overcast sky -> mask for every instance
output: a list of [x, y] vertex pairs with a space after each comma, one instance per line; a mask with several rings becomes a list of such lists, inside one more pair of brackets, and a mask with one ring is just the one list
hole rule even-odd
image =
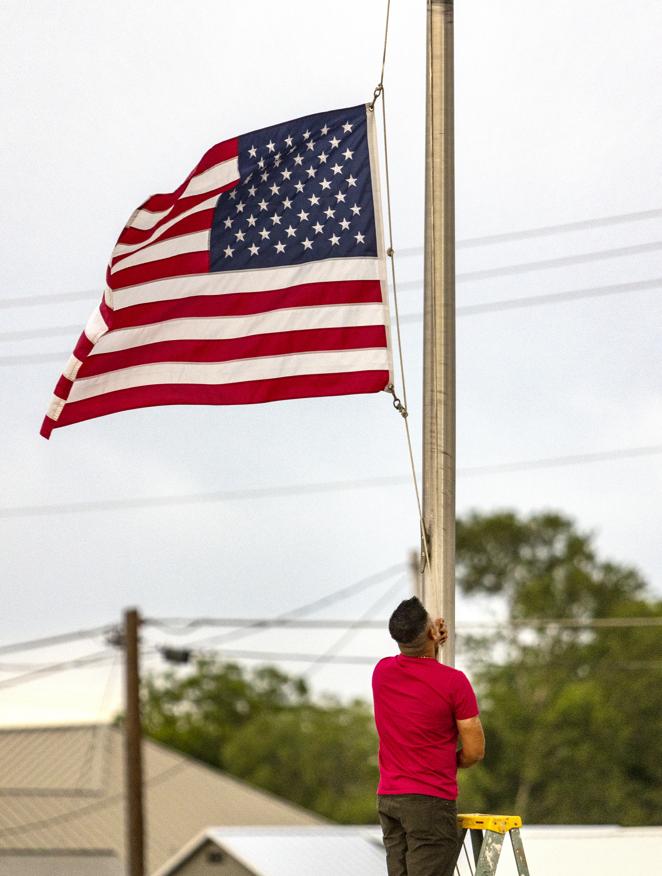
[[[294, 401], [254, 407], [153, 408], [95, 420], [58, 431], [48, 443], [37, 434], [55, 382], [103, 285], [106, 260], [130, 212], [152, 192], [174, 189], [209, 146], [228, 137], [311, 112], [356, 104], [371, 97], [380, 68], [384, 2], [194, 2], [5, 0], [0, 7], [2, 138], [0, 273], [3, 508], [186, 494], [407, 474], [402, 425], [385, 395]], [[662, 208], [660, 144], [662, 140], [662, 5], [654, 0], [637, 0], [626, 9], [617, 1], [459, 0], [456, 4], [456, 191], [458, 240]], [[333, 493], [92, 512], [36, 514], [0, 519], [3, 593], [0, 644], [113, 622], [130, 603], [151, 616], [266, 616], [281, 613], [404, 560], [417, 542], [416, 510], [410, 485]], [[662, 290], [655, 289], [458, 318], [458, 466], [465, 467], [662, 444], [661, 370]], [[458, 478], [458, 511], [559, 509], [593, 532], [603, 555], [638, 566], [658, 593], [662, 592], [662, 455], [527, 471]], [[423, 240], [425, 0], [394, 0], [386, 76], [396, 249], [421, 248]], [[459, 306], [662, 277], [662, 247], [629, 255], [458, 283]], [[72, 672], [1, 692], [0, 724], [95, 719], [119, 702], [118, 670], [107, 688], [108, 666]], [[661, 217], [458, 249], [458, 273], [662, 241]], [[403, 331], [414, 441], [420, 444], [421, 323], [407, 322]], [[258, 635], [235, 647], [312, 652], [331, 646], [338, 633], [289, 634]], [[332, 667], [315, 673], [315, 689], [368, 696], [369, 668]], [[94, 639], [71, 648], [0, 656], [6, 679], [20, 670], [5, 663], [45, 662], [100, 650], [104, 643]], [[384, 593], [395, 577], [325, 611], [327, 617], [358, 617]], [[392, 649], [384, 634], [363, 634], [345, 648], [348, 653], [378, 654]], [[85, 291], [88, 298], [38, 306], [7, 306], [7, 299]], [[400, 282], [422, 278], [421, 254], [398, 259]], [[77, 325], [59, 336], [6, 341], [6, 332], [52, 329]], [[422, 287], [401, 292], [402, 313], [421, 313]], [[460, 622], [479, 617], [481, 607], [461, 602]], [[61, 353], [61, 364], [30, 361], [42, 353]], [[408, 592], [404, 578], [391, 603]]]

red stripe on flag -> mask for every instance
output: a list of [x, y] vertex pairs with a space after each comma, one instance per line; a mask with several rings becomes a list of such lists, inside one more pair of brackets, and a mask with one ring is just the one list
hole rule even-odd
[[167, 215], [161, 218], [158, 223], [148, 229], [141, 229], [130, 226], [125, 227], [119, 237], [117, 243], [130, 245], [142, 243], [147, 240], [163, 225], [200, 203], [235, 187], [238, 181], [236, 180], [217, 189], [198, 195], [193, 195], [177, 201]]
[[380, 280], [362, 280], [305, 284], [288, 288], [263, 292], [189, 297], [130, 306], [112, 312], [112, 329], [120, 329], [150, 324], [174, 319], [222, 316], [240, 316], [291, 308], [343, 304], [380, 303], [382, 299]]
[[50, 437], [53, 429], [57, 427], [57, 422], [48, 416], [45, 417], [40, 430], [40, 435], [48, 440]]
[[385, 327], [380, 325], [339, 328], [302, 330], [255, 335], [223, 340], [183, 340], [158, 342], [109, 353], [90, 356], [78, 371], [78, 378], [89, 377], [143, 364], [172, 362], [222, 362], [259, 357], [317, 351], [355, 349], [381, 348], [387, 345]]
[[74, 349], [73, 356], [80, 361], [84, 360], [94, 346], [93, 344], [83, 331]]
[[173, 385], [169, 384], [139, 387], [117, 391], [67, 404], [56, 424], [46, 416], [40, 433], [47, 438], [53, 429], [90, 419], [136, 408], [166, 405], [233, 405], [263, 403], [288, 399], [379, 392], [385, 388], [389, 379], [388, 371], [377, 370], [301, 376], [218, 385]]
[[183, 183], [171, 193], [154, 194], [141, 205], [141, 209], [146, 209], [153, 212], [160, 212], [171, 207], [184, 191], [192, 178], [218, 164], [238, 155], [238, 138], [232, 138], [210, 148]]
[[58, 381], [54, 390], [54, 395], [61, 399], [66, 400], [70, 394], [73, 383], [70, 379], [62, 375]]
[[208, 273], [210, 269], [209, 264], [209, 249], [203, 251], [186, 253], [130, 267], [112, 274], [108, 274], [108, 284], [111, 289], [118, 289], [161, 279], [192, 274]]
[[156, 239], [143, 247], [138, 248], [129, 253], [123, 253], [119, 254], [112, 260], [111, 265], [114, 267], [125, 258], [147, 249], [153, 244], [157, 244], [168, 239], [195, 232], [211, 229], [215, 208], [211, 208], [193, 214], [184, 218], [171, 227], [166, 230]]

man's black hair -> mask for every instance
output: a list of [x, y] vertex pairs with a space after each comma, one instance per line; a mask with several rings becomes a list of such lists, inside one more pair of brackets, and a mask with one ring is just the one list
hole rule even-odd
[[415, 596], [401, 602], [390, 617], [389, 624], [389, 633], [396, 642], [403, 644], [408, 644], [415, 641], [425, 629], [428, 622], [428, 613], [418, 598]]

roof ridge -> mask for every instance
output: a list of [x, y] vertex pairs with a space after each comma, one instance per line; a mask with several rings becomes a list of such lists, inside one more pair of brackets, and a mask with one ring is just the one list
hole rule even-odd
[[111, 722], [84, 722], [59, 725], [21, 725], [4, 727], [0, 727], [0, 734], [39, 732], [53, 732], [68, 731], [84, 729], [97, 729], [103, 727], [113, 728], [115, 725]]
[[118, 857], [116, 850], [111, 848], [62, 848], [39, 847], [29, 848], [22, 847], [12, 848], [4, 847], [0, 849], [0, 856], [39, 856], [46, 855], [54, 857], [59, 856], [79, 856], [84, 857], [88, 856], [101, 857]]

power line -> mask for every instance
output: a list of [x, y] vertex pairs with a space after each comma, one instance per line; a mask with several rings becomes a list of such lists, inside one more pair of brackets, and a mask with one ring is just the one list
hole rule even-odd
[[9, 342], [33, 339], [38, 338], [47, 338], [66, 335], [80, 334], [81, 328], [80, 324], [75, 325], [70, 325], [21, 330], [15, 330], [0, 332], [0, 342]]
[[[586, 289], [518, 297], [474, 304], [457, 306], [456, 311], [457, 317], [465, 317], [514, 309], [523, 309], [589, 298], [603, 297], [630, 292], [654, 290], [662, 287], [662, 277], [648, 280], [592, 287]], [[71, 325], [33, 330], [19, 330], [0, 333], [0, 342], [9, 342], [68, 335], [79, 335], [81, 326]], [[66, 360], [68, 353], [52, 353], [19, 354], [0, 357], [0, 366], [9, 366], [20, 364], [60, 363]], [[400, 317], [400, 323], [420, 322], [423, 314], [407, 314]], [[400, 284], [401, 288], [406, 289], [422, 288], [423, 280], [418, 280]]]
[[[386, 580], [407, 568], [407, 563], [397, 563], [314, 600], [306, 603], [276, 617], [271, 622], [291, 622], [295, 619], [332, 605]], [[17, 685], [31, 681], [39, 677], [113, 658], [115, 652], [108, 649], [89, 656], [64, 662], [48, 664], [0, 682], [0, 689]], [[85, 637], [91, 631], [76, 631], [76, 632], [4, 646], [0, 652], [18, 651], [71, 641], [72, 639]], [[229, 633], [209, 637], [199, 642], [195, 645], [221, 643], [243, 638], [260, 629], [269, 621], [258, 620], [247, 620], [243, 629], [235, 629]], [[94, 630], [107, 632], [114, 630], [113, 625]], [[155, 653], [154, 649], [143, 650], [143, 657]], [[158, 621], [147, 621], [153, 625], [158, 625]]]
[[0, 681], [0, 689], [4, 689], [8, 688], [44, 677], [54, 673], [87, 666], [108, 660], [113, 654], [108, 648], [104, 650], [84, 657], [40, 667], [31, 671]]
[[10, 518], [87, 511], [105, 511], [130, 508], [141, 509], [146, 508], [180, 506], [211, 502], [269, 498], [278, 498], [303, 495], [314, 495], [353, 489], [398, 486], [411, 483], [411, 475], [396, 475], [370, 478], [291, 485], [200, 493], [106, 500], [19, 506], [7, 508], [0, 508], [0, 518]]
[[456, 244], [460, 248], [472, 248], [480, 246], [533, 238], [561, 233], [577, 231], [654, 219], [662, 217], [662, 208], [595, 218], [539, 227], [525, 230], [499, 233], [462, 239]]
[[113, 628], [111, 624], [105, 626], [78, 630], [67, 633], [4, 645], [0, 647], [0, 654], [17, 652], [44, 648], [69, 642], [79, 639], [92, 638], [106, 634]]
[[[357, 665], [368, 665], [373, 666], [385, 655], [337, 655], [324, 657], [320, 659], [322, 655], [297, 652], [264, 651], [244, 650], [223, 650], [219, 651], [219, 657], [230, 660], [244, 660], [274, 662], [280, 661], [285, 662], [303, 662], [310, 663], [314, 661], [332, 664]], [[610, 663], [611, 666], [626, 668], [662, 668], [662, 661], [639, 661], [635, 664], [625, 663]]]
[[376, 656], [348, 655], [339, 655], [325, 656], [320, 654], [296, 652], [263, 651], [243, 650], [229, 650], [223, 649], [218, 652], [220, 657], [231, 660], [238, 659], [273, 661], [316, 663], [330, 663], [353, 665], [373, 665], [381, 658]]
[[350, 623], [344, 633], [328, 648], [313, 661], [304, 673], [305, 677], [310, 677], [323, 664], [338, 654], [349, 642], [353, 640], [360, 631], [360, 623], [380, 609], [393, 598], [393, 594], [402, 588], [406, 578], [400, 578], [393, 584], [370, 605], [354, 623]]
[[71, 353], [36, 353], [34, 354], [22, 354], [14, 356], [4, 356], [0, 357], [0, 366], [11, 366], [28, 364], [65, 363]]
[[[282, 622], [290, 621], [315, 612], [346, 599], [390, 578], [407, 567], [407, 563], [399, 563], [363, 578], [349, 585], [333, 591], [325, 596], [303, 604], [296, 608], [277, 616], [274, 620]], [[254, 624], [243, 629], [235, 630], [228, 633], [210, 637], [195, 643], [196, 647], [202, 644], [220, 644], [241, 639], [257, 631], [260, 627]]]
[[[456, 308], [457, 317], [463, 317], [517, 309], [528, 309], [532, 307], [563, 303], [578, 300], [603, 297], [630, 292], [655, 290], [662, 287], [662, 277], [643, 281], [594, 287], [557, 293], [552, 293], [506, 299], [467, 305], [461, 305]], [[400, 315], [400, 323], [422, 322], [422, 313]]]
[[17, 307], [36, 306], [60, 303], [71, 301], [85, 300], [94, 297], [92, 296], [100, 297], [101, 293], [100, 289], [93, 290], [81, 290], [73, 292], [49, 294], [49, 293], [37, 294], [0, 299], [0, 309], [7, 309]]
[[2, 662], [0, 665], [0, 673], [16, 673], [52, 665], [51, 663], [17, 662]]
[[[98, 512], [125, 509], [138, 509], [179, 506], [224, 501], [234, 501], [263, 499], [322, 494], [352, 490], [403, 486], [410, 483], [410, 475], [394, 475], [347, 480], [230, 490], [199, 493], [118, 499], [81, 501], [77, 502], [26, 505], [0, 508], [0, 519], [7, 519], [86, 512]], [[544, 469], [642, 457], [662, 454], [662, 444], [567, 455], [459, 468], [458, 475], [468, 477]]]
[[[103, 716], [108, 704], [113, 682], [114, 671], [120, 660], [120, 649], [114, 648], [112, 655], [112, 660], [103, 689], [97, 714], [97, 719], [94, 723], [85, 755], [81, 762], [77, 786], [79, 790], [83, 790], [85, 786], [84, 782], [91, 772], [95, 757], [102, 741], [102, 736], [106, 736], [107, 726], [102, 725]], [[104, 768], [101, 772], [102, 780], [106, 775], [107, 760], [111, 750], [106, 745], [105, 749]]]
[[[561, 233], [570, 232], [654, 219], [662, 217], [662, 209], [652, 209], [643, 211], [613, 215], [591, 219], [575, 221], [527, 229], [466, 238], [456, 241], [456, 248], [469, 248], [500, 243], [533, 238]], [[423, 254], [423, 247], [415, 247], [398, 250], [396, 255], [403, 257]]]
[[647, 243], [596, 251], [574, 255], [508, 265], [460, 273], [456, 275], [457, 282], [464, 282], [477, 281], [505, 276], [511, 276], [530, 272], [584, 264], [600, 260], [604, 260], [653, 252], [662, 250], [662, 242], [657, 241]]
[[[145, 618], [144, 623], [176, 635], [189, 634], [199, 628], [215, 626], [221, 627], [244, 628], [249, 627], [255, 632], [265, 629], [284, 628], [317, 630], [322, 629], [329, 630], [354, 628], [364, 630], [386, 630], [388, 622], [387, 618], [372, 620], [365, 618], [355, 620], [310, 618], [300, 619], [286, 617], [282, 618], [202, 618]], [[552, 618], [538, 617], [497, 621], [465, 621], [457, 624], [458, 629], [503, 629], [508, 627], [525, 628], [556, 627], [583, 629], [662, 627], [662, 616], [624, 616], [586, 619], [570, 618]]]
[[662, 454], [662, 444], [649, 446], [627, 448], [616, 450], [550, 457], [518, 462], [476, 466], [466, 469], [459, 469], [457, 473], [467, 476], [474, 476], [553, 468], [579, 464], [588, 464], [619, 459], [627, 459]]

